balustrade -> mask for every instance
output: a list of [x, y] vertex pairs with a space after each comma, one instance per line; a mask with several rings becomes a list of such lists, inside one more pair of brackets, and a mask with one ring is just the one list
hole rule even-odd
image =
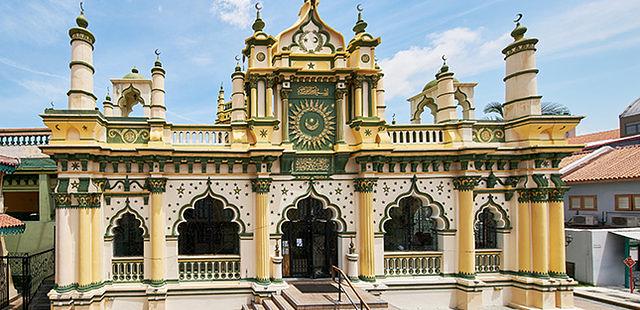
[[185, 128], [183, 129], [174, 129], [172, 132], [172, 143], [175, 145], [228, 145], [230, 142], [230, 130], [226, 128], [215, 129], [199, 128]]
[[437, 275], [441, 273], [442, 265], [442, 252], [399, 252], [397, 253], [384, 253], [384, 271], [386, 276], [414, 276]]
[[475, 253], [476, 261], [476, 273], [493, 273], [501, 271], [502, 251], [498, 249], [476, 249], [476, 255]]
[[48, 130], [36, 129], [32, 130], [26, 129], [4, 129], [0, 131], [0, 146], [33, 146], [48, 145], [50, 137], [50, 133]]
[[240, 280], [240, 257], [235, 255], [229, 256], [199, 257], [179, 258], [178, 263], [179, 280], [184, 281], [207, 281], [230, 280]]
[[418, 127], [412, 128], [407, 126], [405, 127], [389, 127], [389, 134], [393, 144], [438, 144], [444, 142], [443, 134], [442, 130], [433, 128], [425, 127]]
[[144, 280], [144, 266], [142, 258], [112, 258], [112, 278], [113, 282], [138, 282]]

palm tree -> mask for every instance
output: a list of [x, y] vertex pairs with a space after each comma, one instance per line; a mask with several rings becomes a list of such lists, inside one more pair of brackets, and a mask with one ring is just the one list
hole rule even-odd
[[[565, 106], [561, 104], [552, 102], [542, 102], [541, 105], [542, 115], [571, 115], [570, 110]], [[498, 102], [491, 102], [485, 106], [483, 111], [486, 115], [485, 119], [491, 120], [500, 121], [504, 120], [503, 109], [502, 103]]]

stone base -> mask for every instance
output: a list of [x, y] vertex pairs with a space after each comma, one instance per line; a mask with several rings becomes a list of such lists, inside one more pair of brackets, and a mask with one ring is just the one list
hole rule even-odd
[[483, 300], [482, 291], [465, 291], [460, 289], [456, 291], [457, 305], [456, 309], [465, 310], [472, 310], [481, 309], [483, 306]]

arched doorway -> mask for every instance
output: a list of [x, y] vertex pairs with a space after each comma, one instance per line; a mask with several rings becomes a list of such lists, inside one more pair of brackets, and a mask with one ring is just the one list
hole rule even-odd
[[289, 221], [282, 224], [283, 237], [282, 241], [283, 253], [283, 273], [285, 277], [321, 278], [330, 276], [331, 266], [336, 265], [338, 260], [337, 249], [338, 242], [337, 223], [331, 220], [333, 218], [331, 209], [324, 209], [321, 200], [309, 197], [300, 201], [295, 208], [290, 209], [286, 214]]

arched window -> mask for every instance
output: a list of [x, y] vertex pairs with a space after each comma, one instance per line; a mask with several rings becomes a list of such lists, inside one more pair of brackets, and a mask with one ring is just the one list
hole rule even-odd
[[476, 249], [493, 249], [497, 248], [497, 222], [494, 217], [494, 215], [489, 208], [484, 208], [478, 216], [478, 219], [475, 225], [475, 245]]
[[186, 221], [178, 225], [179, 238], [178, 242], [180, 255], [208, 255], [231, 254], [239, 254], [239, 234], [240, 228], [238, 224], [233, 222], [234, 214], [232, 210], [228, 209], [224, 209], [222, 202], [211, 197], [207, 197], [196, 202], [194, 209], [187, 209], [184, 213], [184, 217]]
[[435, 219], [431, 218], [432, 214], [432, 209], [428, 206], [424, 206], [421, 200], [415, 197], [408, 197], [401, 200], [398, 207], [390, 210], [390, 219], [384, 223], [384, 228], [386, 232], [384, 239], [385, 245], [385, 251], [433, 251], [437, 250], [437, 234], [436, 229], [437, 225]]
[[117, 220], [116, 225], [113, 229], [114, 235], [113, 243], [114, 247], [114, 257], [139, 257], [143, 256], [144, 248], [144, 231], [141, 224], [141, 221], [136, 218], [131, 212], [126, 212], [121, 218]]

